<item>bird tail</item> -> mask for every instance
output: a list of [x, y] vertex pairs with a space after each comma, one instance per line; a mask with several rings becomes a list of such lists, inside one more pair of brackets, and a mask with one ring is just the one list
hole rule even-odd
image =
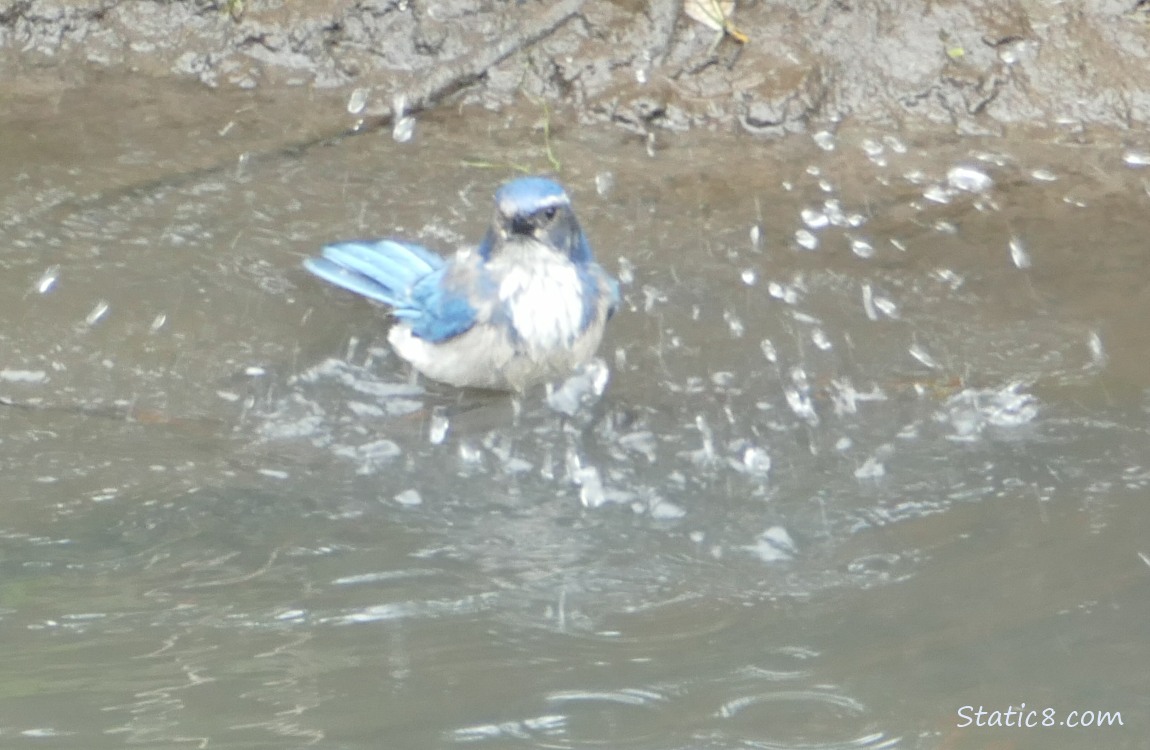
[[331, 244], [322, 248], [322, 257], [305, 259], [304, 265], [307, 270], [330, 283], [368, 298], [395, 307], [403, 307], [408, 300], [411, 287], [421, 278], [445, 265], [444, 259], [420, 246], [389, 240], [356, 241]]

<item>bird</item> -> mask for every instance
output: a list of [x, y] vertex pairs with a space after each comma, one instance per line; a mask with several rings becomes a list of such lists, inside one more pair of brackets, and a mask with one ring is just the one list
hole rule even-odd
[[549, 177], [525, 176], [503, 183], [494, 194], [494, 216], [479, 245], [446, 258], [414, 243], [398, 239], [338, 242], [324, 246], [319, 257], [305, 259], [304, 268], [325, 281], [390, 307], [395, 321], [387, 337], [396, 353], [427, 378], [458, 387], [518, 392], [568, 376], [595, 357], [607, 323], [620, 304], [619, 282], [598, 264], [564, 189]]

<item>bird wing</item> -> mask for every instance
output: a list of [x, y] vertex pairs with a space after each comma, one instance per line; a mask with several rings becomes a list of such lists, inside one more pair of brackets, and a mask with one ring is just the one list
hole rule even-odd
[[472, 303], [471, 286], [452, 263], [420, 279], [411, 289], [408, 303], [395, 308], [395, 316], [409, 323], [414, 336], [438, 344], [459, 335], [474, 327], [480, 314]]

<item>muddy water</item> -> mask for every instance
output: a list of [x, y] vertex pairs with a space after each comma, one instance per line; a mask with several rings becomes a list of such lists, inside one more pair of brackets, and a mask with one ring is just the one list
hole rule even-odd
[[[0, 585], [0, 733], [7, 747], [416, 747], [807, 748], [1142, 747], [1146, 731], [1148, 582], [1150, 258], [1145, 251], [1149, 176], [1139, 144], [1056, 145], [869, 131], [775, 141], [666, 138], [649, 143], [612, 132], [553, 131], [553, 153], [604, 264], [624, 278], [626, 302], [602, 349], [613, 378], [603, 398], [567, 420], [533, 394], [519, 402], [416, 382], [387, 348], [380, 311], [309, 278], [298, 263], [327, 239], [396, 233], [452, 250], [482, 233], [492, 188], [519, 166], [547, 168], [539, 113], [422, 118], [409, 144], [375, 133], [302, 150], [275, 152], [274, 144], [309, 138], [309, 112], [332, 103], [214, 94], [138, 81], [111, 81], [7, 103], [2, 117], [0, 369], [3, 573]], [[1030, 710], [1122, 712], [1120, 728], [974, 728], [975, 712], [1025, 704]]]

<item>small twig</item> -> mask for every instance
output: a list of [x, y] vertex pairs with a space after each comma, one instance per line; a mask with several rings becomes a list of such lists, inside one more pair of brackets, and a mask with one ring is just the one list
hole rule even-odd
[[495, 169], [504, 170], [509, 169], [524, 174], [530, 174], [534, 171], [529, 166], [513, 162], [494, 162], [478, 159], [463, 159], [461, 162], [462, 166], [480, 169]]
[[561, 171], [561, 163], [554, 153], [550, 133], [551, 114], [549, 107], [545, 100], [542, 102], [544, 111], [544, 121], [543, 126], [545, 150], [553, 170], [557, 173]]
[[[520, 50], [531, 46], [549, 35], [576, 15], [586, 0], [564, 0], [551, 6], [534, 24], [506, 36], [493, 46], [482, 49], [469, 60], [454, 68], [441, 68], [422, 80], [415, 88], [407, 92], [410, 112], [420, 111], [429, 107], [484, 76], [488, 70]], [[383, 116], [383, 124], [388, 124], [391, 114]], [[354, 130], [346, 135], [358, 134]]]
[[529, 95], [525, 94], [526, 98], [533, 104], [540, 106], [543, 110], [543, 131], [545, 152], [553, 171], [557, 173], [561, 171], [562, 164], [554, 152], [550, 134], [551, 114], [549, 106], [546, 100], [541, 98], [536, 98]]

